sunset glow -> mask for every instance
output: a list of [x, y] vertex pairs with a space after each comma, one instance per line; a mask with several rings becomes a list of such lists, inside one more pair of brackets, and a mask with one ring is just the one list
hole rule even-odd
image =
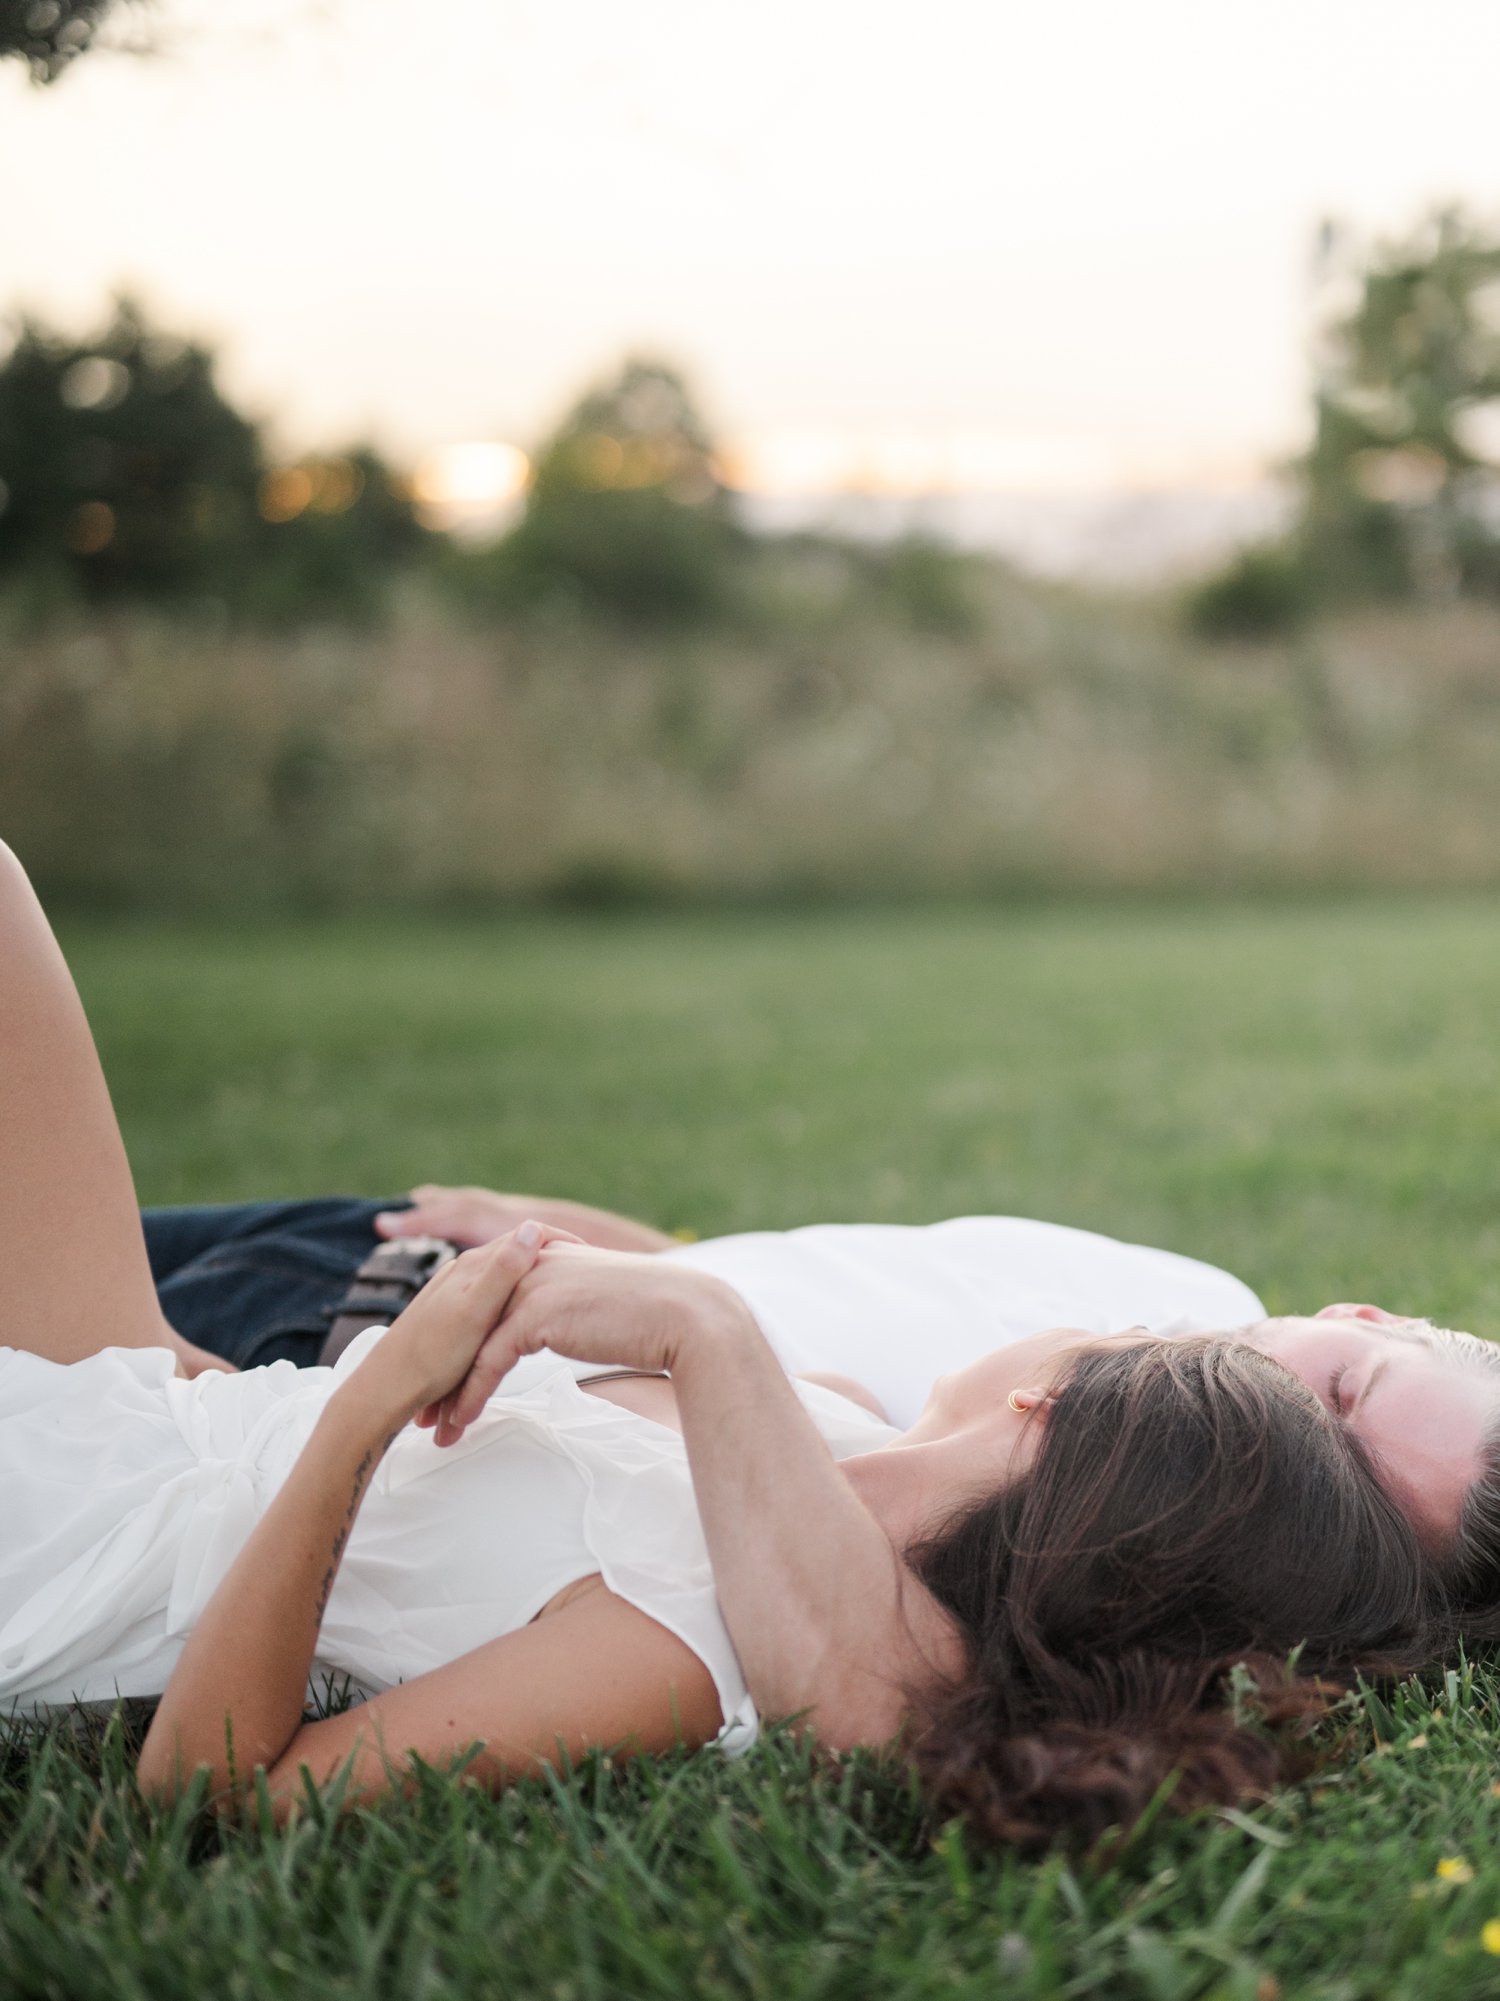
[[415, 497], [427, 505], [493, 506], [522, 492], [529, 473], [528, 455], [512, 444], [497, 442], [451, 444], [431, 454], [420, 463], [414, 477]]

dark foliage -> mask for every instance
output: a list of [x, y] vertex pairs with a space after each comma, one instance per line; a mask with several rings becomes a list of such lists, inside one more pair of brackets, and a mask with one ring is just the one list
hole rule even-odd
[[0, 572], [28, 566], [63, 569], [87, 598], [215, 591], [234, 567], [248, 559], [258, 538], [255, 498], [263, 469], [257, 433], [219, 394], [207, 351], [150, 332], [134, 305], [123, 302], [100, 340], [86, 345], [67, 342], [28, 321], [0, 373], [0, 470], [8, 500], [0, 521]]
[[1193, 629], [1207, 638], [1254, 639], [1276, 636], [1304, 623], [1318, 602], [1315, 581], [1306, 557], [1294, 542], [1282, 542], [1247, 549], [1234, 558], [1227, 569], [1198, 588], [1189, 599], [1189, 621]]
[[263, 525], [252, 589], [252, 607], [262, 622], [285, 624], [312, 616], [366, 624], [379, 615], [391, 577], [425, 558], [436, 538], [417, 522], [406, 486], [369, 447], [354, 447], [345, 455], [309, 458], [263, 475], [256, 498]]
[[210, 351], [151, 328], [137, 306], [125, 299], [98, 339], [79, 344], [26, 321], [0, 371], [0, 574], [21, 572], [86, 601], [217, 599], [233, 611], [269, 621], [372, 614], [391, 566], [415, 555], [425, 540], [408, 500], [370, 450], [271, 470], [258, 429], [221, 396]]
[[458, 592], [479, 608], [560, 602], [642, 624], [681, 624], [722, 612], [730, 605], [747, 540], [732, 520], [713, 466], [711, 441], [679, 375], [659, 364], [632, 360], [612, 384], [585, 397], [538, 455], [524, 517], [494, 550], [458, 559], [451, 570]]
[[1324, 254], [1332, 277], [1357, 279], [1358, 303], [1320, 330], [1313, 444], [1295, 469], [1300, 488], [1299, 516], [1286, 543], [1245, 554], [1189, 601], [1191, 623], [1211, 635], [1256, 637], [1293, 628], [1318, 607], [1500, 594], [1500, 239], [1454, 210], [1431, 216], [1408, 240], [1379, 247], [1361, 270], [1343, 269], [1337, 232], [1325, 231]]
[[26, 61], [34, 81], [44, 84], [53, 81], [81, 54], [91, 46], [100, 25], [112, 5], [112, 0], [0, 0], [0, 59], [12, 55]]
[[1373, 600], [1494, 590], [1500, 583], [1500, 439], [1488, 434], [1500, 391], [1500, 242], [1455, 211], [1433, 216], [1410, 240], [1381, 248], [1363, 273], [1359, 305], [1326, 331], [1316, 403], [1316, 437], [1304, 464], [1306, 503], [1301, 540], [1326, 593], [1337, 599]]
[[930, 538], [913, 534], [873, 557], [876, 577], [893, 607], [919, 632], [941, 637], [964, 638], [974, 635], [982, 623], [974, 591], [973, 560]]

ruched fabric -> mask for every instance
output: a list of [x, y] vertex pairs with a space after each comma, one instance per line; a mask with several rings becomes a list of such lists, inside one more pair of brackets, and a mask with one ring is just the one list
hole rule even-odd
[[[0, 1710], [160, 1692], [195, 1621], [289, 1471], [332, 1391], [384, 1335], [378, 1327], [359, 1337], [334, 1369], [296, 1369], [287, 1361], [234, 1376], [214, 1372], [179, 1382], [169, 1351], [109, 1349], [67, 1368], [18, 1351], [0, 1350]], [[599, 1572], [612, 1590], [679, 1636], [708, 1667], [720, 1695], [726, 1749], [740, 1749], [754, 1738], [756, 1718], [720, 1611], [681, 1436], [578, 1388], [579, 1367], [542, 1354], [517, 1370], [456, 1447], [438, 1450], [429, 1434], [407, 1426], [385, 1454], [354, 1527], [325, 1615], [312, 1679], [330, 1676], [367, 1695], [430, 1670], [528, 1622], [567, 1583]], [[832, 1391], [795, 1386], [836, 1458], [874, 1449], [899, 1435]]]

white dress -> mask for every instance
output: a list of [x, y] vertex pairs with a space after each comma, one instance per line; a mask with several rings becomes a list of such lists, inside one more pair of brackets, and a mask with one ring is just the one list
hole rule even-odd
[[[233, 1376], [216, 1372], [178, 1381], [169, 1350], [108, 1349], [70, 1367], [0, 1347], [0, 1711], [161, 1692], [194, 1622], [293, 1464], [331, 1392], [386, 1331], [362, 1334], [332, 1371], [279, 1363]], [[368, 1695], [430, 1670], [528, 1622], [564, 1585], [591, 1574], [681, 1638], [710, 1670], [721, 1702], [726, 1750], [752, 1742], [757, 1720], [722, 1616], [680, 1435], [578, 1388], [586, 1368], [545, 1355], [527, 1358], [456, 1447], [438, 1450], [428, 1433], [409, 1426], [395, 1438], [365, 1496], [322, 1623], [313, 1683], [328, 1674]], [[836, 1459], [877, 1448], [899, 1435], [854, 1404], [819, 1387], [794, 1385]]]

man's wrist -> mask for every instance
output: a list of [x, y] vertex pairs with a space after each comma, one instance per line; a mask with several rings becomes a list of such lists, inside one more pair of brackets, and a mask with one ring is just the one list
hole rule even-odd
[[687, 1282], [678, 1296], [672, 1329], [670, 1371], [675, 1374], [705, 1366], [718, 1369], [727, 1355], [765, 1344], [762, 1332], [742, 1297], [723, 1281], [712, 1275], [684, 1269], [682, 1276]]

